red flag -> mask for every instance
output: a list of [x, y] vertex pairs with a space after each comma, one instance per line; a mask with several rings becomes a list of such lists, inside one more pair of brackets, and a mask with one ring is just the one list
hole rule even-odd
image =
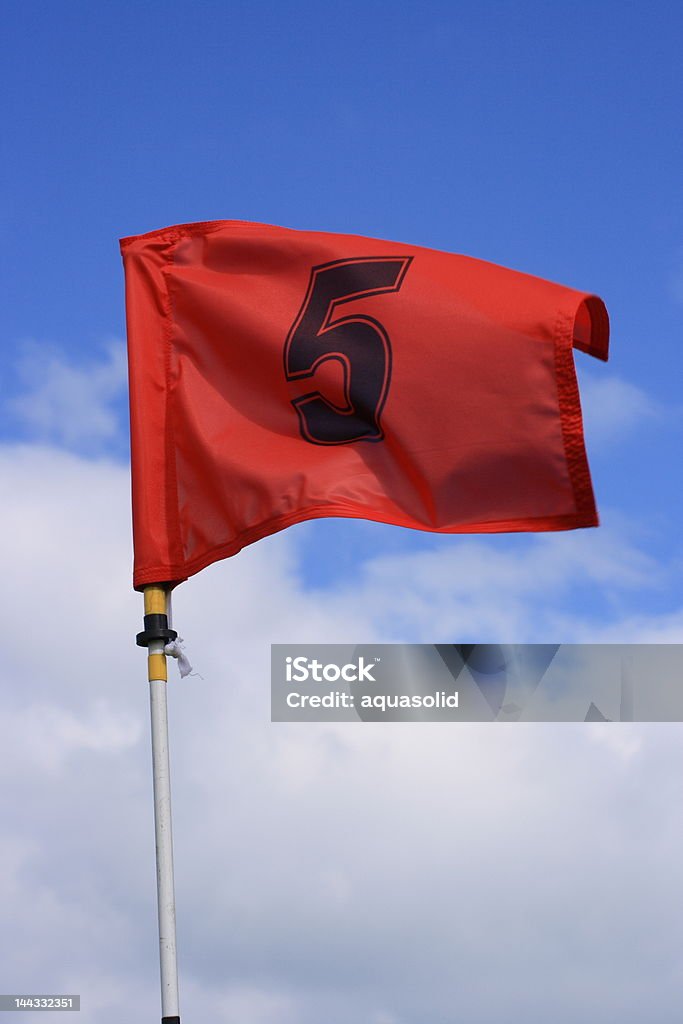
[[328, 516], [356, 517], [443, 533], [558, 530], [598, 525], [586, 455], [572, 346], [606, 360], [609, 330], [606, 309], [597, 297], [475, 259], [393, 242], [239, 222], [220, 221], [177, 226], [121, 240], [125, 268], [131, 405], [135, 586], [180, 580], [255, 541], [302, 520]]

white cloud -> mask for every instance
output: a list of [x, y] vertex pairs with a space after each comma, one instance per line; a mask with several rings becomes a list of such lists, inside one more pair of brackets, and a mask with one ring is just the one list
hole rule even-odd
[[618, 728], [611, 728], [609, 723], [590, 723], [585, 726], [588, 736], [596, 743], [602, 744], [626, 761], [632, 759], [643, 749], [643, 735], [638, 728], [626, 723], [620, 723]]
[[[652, 617], [638, 612], [638, 594], [661, 584], [667, 574], [613, 527], [600, 530], [539, 537], [508, 551], [491, 541], [456, 538], [450, 551], [395, 555], [369, 560], [345, 585], [312, 592], [299, 583], [296, 532], [267, 539], [184, 584], [174, 595], [175, 621], [203, 678], [172, 679], [170, 700], [181, 986], [184, 1014], [225, 1024], [431, 1024], [458, 1014], [474, 1024], [493, 1024], [512, 1012], [532, 1024], [547, 1019], [549, 1005], [558, 1024], [607, 1012], [617, 988], [624, 994], [623, 1024], [666, 1015], [678, 996], [673, 953], [683, 937], [671, 890], [681, 885], [677, 804], [678, 727], [445, 727], [438, 725], [272, 725], [269, 720], [269, 643], [279, 641], [585, 640], [683, 639], [683, 608]], [[142, 602], [130, 589], [129, 471], [110, 461], [83, 458], [44, 444], [0, 448], [0, 472], [5, 483], [0, 529], [9, 542], [3, 564], [0, 761], [0, 882], [6, 926], [0, 956], [12, 986], [82, 992], [84, 1022], [141, 1021], [157, 1013], [156, 928], [145, 656], [134, 645]], [[85, 439], [110, 439], [116, 430], [110, 405], [124, 377], [115, 349], [95, 371], [69, 369], [56, 356], [37, 385], [26, 362], [26, 392], [14, 409], [36, 433], [82, 449]], [[583, 585], [616, 598], [600, 619], [576, 611], [572, 593]], [[629, 416], [615, 402], [603, 436], [646, 414], [628, 389]]]
[[12, 709], [0, 708], [0, 741], [5, 755], [0, 765], [0, 773], [5, 767], [11, 775], [20, 770], [29, 771], [37, 768], [54, 772], [63, 767], [69, 756], [79, 751], [94, 751], [104, 753], [113, 753], [134, 746], [141, 738], [140, 722], [131, 715], [116, 709], [98, 692], [89, 700], [86, 709], [80, 708], [77, 713], [55, 704], [43, 702], [31, 703]]
[[[658, 580], [658, 567], [612, 530], [540, 537], [505, 555], [493, 543], [455, 539], [452, 554], [395, 556], [370, 562], [353, 585], [312, 593], [298, 583], [295, 533], [271, 537], [186, 583], [176, 593], [173, 612], [203, 679], [172, 680], [170, 706], [182, 1008], [185, 1017], [248, 1024], [435, 1024], [456, 1014], [474, 1024], [492, 1024], [512, 1015], [537, 1024], [551, 1012], [558, 1023], [610, 1015], [618, 991], [622, 1024], [669, 1018], [679, 997], [677, 954], [683, 935], [677, 896], [683, 883], [678, 787], [681, 727], [632, 725], [621, 735], [582, 726], [272, 725], [269, 721], [268, 671], [270, 641], [360, 642], [373, 640], [542, 639], [561, 614], [564, 639], [632, 639], [636, 614], [597, 623], [572, 611], [572, 587], [608, 588], [636, 608], [640, 588]], [[129, 484], [127, 471], [111, 462], [87, 460], [48, 448], [18, 446], [0, 451], [5, 492], [0, 529], [9, 542], [3, 560], [2, 763], [0, 862], [4, 924], [0, 944], [5, 984], [84, 992], [83, 1024], [138, 1023], [158, 1013], [153, 838], [144, 655], [134, 645], [142, 600], [130, 590]], [[669, 637], [683, 620], [682, 609], [648, 622]]]
[[[683, 608], [656, 615], [628, 613], [619, 621], [603, 625], [599, 630], [600, 642], [607, 643], [676, 644], [683, 643]], [[590, 630], [589, 623], [584, 623], [577, 632], [577, 642], [587, 642], [584, 638], [588, 637]]]
[[[351, 584], [347, 584], [328, 599], [332, 605], [356, 608], [365, 624], [372, 624], [386, 642], [398, 640], [417, 642], [451, 642], [457, 638], [485, 642], [546, 642], [551, 635], [556, 642], [601, 642], [607, 623], [596, 618], [594, 610], [582, 613], [570, 596], [579, 585], [608, 599], [615, 594], [622, 598], [657, 586], [664, 579], [665, 571], [620, 535], [618, 529], [603, 526], [600, 531], [581, 531], [539, 536], [513, 550], [503, 550], [497, 543], [457, 538], [452, 549], [381, 557], [367, 563]], [[613, 642], [629, 642], [631, 633], [621, 632], [618, 621], [609, 625]]]
[[104, 348], [104, 357], [83, 365], [70, 364], [59, 350], [29, 342], [23, 345], [17, 367], [22, 390], [7, 402], [7, 408], [32, 438], [82, 450], [94, 450], [103, 442], [111, 441], [120, 433], [121, 423], [112, 404], [123, 395], [127, 377], [125, 346], [119, 341], [110, 341]]
[[587, 444], [589, 451], [596, 447], [607, 447], [622, 439], [645, 423], [660, 420], [664, 417], [666, 410], [642, 389], [618, 376], [594, 376], [584, 373], [581, 378], [581, 398]]

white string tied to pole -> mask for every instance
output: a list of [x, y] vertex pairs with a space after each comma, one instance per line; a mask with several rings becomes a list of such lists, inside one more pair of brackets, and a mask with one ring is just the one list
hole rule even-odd
[[176, 639], [169, 642], [164, 646], [164, 653], [169, 656], [177, 660], [178, 667], [181, 678], [184, 678], [189, 675], [199, 675], [193, 671], [193, 667], [187, 655], [183, 649], [184, 645], [184, 640], [179, 635]]
[[[177, 660], [178, 667], [181, 678], [184, 678], [189, 675], [197, 675], [202, 678], [200, 674], [193, 671], [193, 667], [187, 655], [183, 649], [184, 641], [182, 637], [177, 636], [177, 638], [167, 643], [164, 648], [164, 653], [169, 656]], [[168, 590], [166, 596], [166, 607], [169, 626], [172, 627], [172, 591]]]

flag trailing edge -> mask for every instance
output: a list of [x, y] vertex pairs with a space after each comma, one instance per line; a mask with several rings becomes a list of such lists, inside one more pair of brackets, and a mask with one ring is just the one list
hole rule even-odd
[[599, 523], [586, 454], [573, 347], [606, 361], [610, 322], [599, 297], [477, 259], [395, 242], [233, 221], [217, 221], [176, 226], [120, 240], [125, 269], [130, 396], [135, 587], [180, 581], [257, 540], [303, 520], [331, 516], [359, 518], [442, 533], [483, 533], [574, 529]]

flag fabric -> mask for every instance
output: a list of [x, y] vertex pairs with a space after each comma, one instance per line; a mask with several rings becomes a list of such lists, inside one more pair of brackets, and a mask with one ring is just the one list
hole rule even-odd
[[585, 447], [573, 348], [607, 359], [609, 328], [605, 305], [595, 296], [473, 258], [395, 242], [232, 221], [178, 225], [120, 241], [125, 268], [131, 417], [134, 550], [134, 586], [179, 581], [265, 536], [304, 520], [331, 516], [352, 517], [443, 533], [562, 530], [598, 525]]

